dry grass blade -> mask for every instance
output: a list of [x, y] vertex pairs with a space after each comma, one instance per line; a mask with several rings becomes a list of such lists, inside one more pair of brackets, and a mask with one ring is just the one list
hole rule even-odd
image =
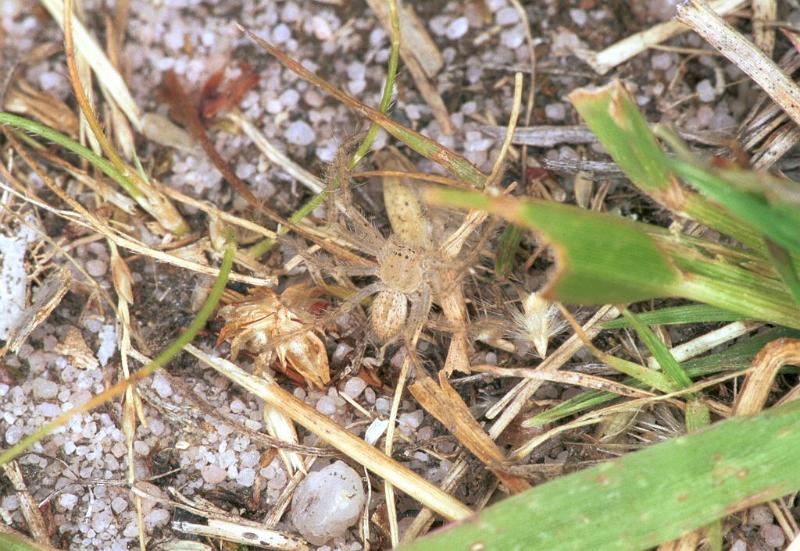
[[[184, 259], [177, 256], [148, 246], [124, 234], [118, 232], [75, 200], [56, 184], [44, 170], [18, 142], [12, 135], [8, 137], [15, 145], [17, 152], [23, 159], [56, 195], [71, 207], [79, 216], [75, 219], [114, 242], [118, 246], [133, 251], [163, 262], [211, 276], [219, 276], [219, 269], [193, 261]], [[275, 278], [254, 277], [236, 273], [232, 273], [229, 279], [256, 286], [273, 286], [276, 282]], [[57, 214], [66, 217], [65, 213], [42, 203], [35, 203], [39, 206], [51, 210]], [[6, 177], [10, 174], [1, 166], [0, 170]], [[26, 196], [21, 195], [24, 200], [33, 201]]]
[[[580, 51], [575, 54], [585, 61], [599, 74], [604, 74], [620, 64], [632, 58], [646, 50], [686, 31], [686, 27], [677, 21], [669, 21], [654, 26], [649, 29], [630, 36], [599, 52]], [[718, 14], [725, 15], [737, 10], [745, 4], [747, 0], [717, 0], [710, 5]]]
[[14, 489], [19, 500], [20, 506], [27, 524], [29, 530], [34, 538], [38, 543], [45, 544], [49, 544], [49, 538], [47, 524], [44, 519], [36, 501], [28, 489], [17, 461], [14, 461], [2, 466], [3, 471]]
[[441, 165], [459, 178], [478, 188], [485, 186], [486, 176], [478, 170], [475, 166], [460, 155], [415, 131], [397, 123], [379, 111], [360, 102], [310, 71], [280, 50], [241, 25], [237, 24], [240, 31], [244, 33], [252, 40], [281, 63], [302, 78], [323, 90], [348, 107], [356, 111], [379, 125], [391, 135], [407, 144], [419, 154]]
[[282, 152], [271, 144], [261, 132], [245, 117], [237, 111], [232, 111], [226, 117], [236, 124], [253, 142], [264, 155], [267, 159], [281, 167], [288, 174], [304, 185], [311, 191], [318, 194], [322, 192], [326, 185], [317, 177], [292, 160]]
[[758, 84], [789, 116], [796, 124], [800, 124], [800, 88], [759, 48], [728, 24], [704, 2], [694, 0], [678, 6], [678, 19], [700, 35], [710, 44]]
[[[103, 87], [107, 89], [116, 103], [125, 114], [136, 130], [141, 130], [141, 113], [123, 79], [95, 40], [80, 22], [73, 21], [76, 48], [81, 56], [85, 58], [96, 74]], [[64, 29], [64, 4], [62, 0], [40, 0], [51, 15], [60, 26]]]
[[26, 81], [20, 78], [10, 86], [6, 93], [3, 108], [8, 111], [19, 114], [23, 114], [35, 119], [72, 137], [78, 136], [78, 119], [69, 107], [62, 101], [52, 94], [36, 89]]
[[777, 4], [777, 0], [751, 0], [752, 13], [754, 43], [769, 57], [772, 57], [775, 44], [775, 28], [774, 23], [777, 17], [778, 8]]
[[239, 517], [220, 508], [201, 498], [191, 500], [171, 488], [169, 492], [177, 498], [173, 501], [149, 492], [147, 487], [136, 483], [131, 487], [135, 496], [176, 508], [182, 509], [205, 519], [204, 523], [175, 520], [172, 525], [177, 531], [202, 536], [213, 537], [246, 545], [252, 545], [284, 551], [302, 551], [309, 548], [301, 538], [285, 532], [270, 529], [257, 522]]
[[[527, 402], [541, 385], [542, 381], [529, 380], [521, 382], [516, 386], [491, 408], [486, 412], [486, 417], [490, 419], [500, 416], [491, 428], [490, 433], [495, 438], [506, 429], [513, 419], [520, 413]], [[535, 368], [540, 371], [555, 371], [559, 369], [579, 350], [584, 346], [578, 335], [573, 335]], [[583, 325], [583, 330], [590, 339], [596, 336], [601, 330], [600, 323], [618, 317], [620, 312], [612, 306], [605, 306], [597, 311], [593, 317]]]
[[[434, 117], [445, 134], [452, 134], [453, 128], [447, 108], [442, 98], [430, 80], [440, 71], [444, 63], [443, 58], [435, 43], [428, 34], [424, 25], [410, 6], [402, 4], [398, 7], [399, 14], [400, 33], [403, 38], [401, 45], [400, 54], [420, 93], [431, 109]], [[370, 7], [376, 15], [385, 29], [391, 30], [391, 17], [385, 0], [367, 0]]]
[[600, 377], [588, 374], [564, 371], [552, 372], [542, 372], [530, 367], [521, 368], [501, 367], [489, 364], [472, 366], [472, 371], [478, 373], [488, 373], [500, 377], [514, 377], [573, 385], [585, 388], [606, 391], [622, 396], [638, 398], [654, 396], [655, 394]]
[[258, 523], [241, 519], [237, 522], [207, 518], [203, 523], [197, 523], [185, 520], [172, 522], [172, 528], [179, 532], [199, 537], [213, 538], [235, 543], [244, 546], [257, 546], [263, 548], [284, 551], [304, 551], [309, 549], [302, 539], [290, 534], [265, 528]]
[[71, 283], [71, 275], [68, 269], [61, 267], [57, 267], [34, 292], [32, 302], [23, 312], [16, 322], [9, 334], [6, 346], [12, 353], [17, 353], [22, 345], [34, 329], [47, 319], [68, 291]]
[[800, 340], [784, 338], [774, 341], [765, 346], [754, 359], [752, 368], [746, 376], [742, 390], [735, 403], [733, 413], [737, 415], [754, 415], [758, 413], [764, 408], [773, 383], [780, 369], [787, 364], [800, 364]]
[[451, 520], [465, 519], [473, 512], [456, 499], [444, 492], [409, 469], [389, 458], [364, 441], [345, 430], [333, 421], [313, 409], [274, 382], [253, 376], [228, 361], [210, 356], [190, 344], [185, 349], [198, 359], [276, 408], [325, 442], [361, 464], [371, 471], [390, 482], [416, 500], [436, 511], [444, 517]]
[[439, 372], [438, 383], [421, 371], [416, 374], [417, 379], [408, 389], [424, 409], [430, 413], [454, 435], [462, 445], [472, 452], [479, 460], [485, 464], [512, 493], [518, 493], [531, 487], [526, 480], [509, 473], [506, 469], [508, 463], [504, 454], [473, 417], [469, 409], [459, 395], [450, 385], [443, 371]]

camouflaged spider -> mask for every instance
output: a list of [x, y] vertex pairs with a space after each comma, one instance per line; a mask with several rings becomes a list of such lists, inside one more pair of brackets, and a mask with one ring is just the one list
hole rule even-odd
[[426, 322], [432, 303], [437, 280], [436, 261], [430, 251], [404, 243], [395, 235], [385, 238], [352, 203], [346, 175], [340, 173], [338, 194], [340, 213], [333, 204], [329, 204], [329, 228], [336, 238], [357, 249], [366, 256], [358, 255], [366, 262], [358, 264], [338, 261], [328, 270], [341, 280], [351, 277], [375, 277], [374, 281], [359, 289], [346, 300], [345, 308], [355, 306], [374, 294], [369, 321], [372, 334], [381, 345], [388, 345], [400, 339], [409, 340]]
[[[469, 264], [457, 258], [465, 239], [481, 222], [464, 224], [446, 239], [441, 239], [442, 229], [427, 215], [415, 219], [420, 221], [411, 230], [399, 228], [393, 219], [393, 233], [385, 238], [352, 202], [347, 165], [349, 149], [345, 146], [341, 148], [329, 178], [332, 190], [329, 195], [328, 211], [328, 230], [334, 239], [361, 253], [355, 261], [345, 261], [334, 253], [332, 259], [304, 256], [311, 271], [318, 283], [324, 284], [323, 272], [351, 288], [353, 292], [342, 306], [343, 311], [352, 308], [374, 295], [369, 318], [370, 332], [383, 348], [399, 340], [414, 347], [420, 332], [427, 322], [433, 303], [440, 304], [448, 321], [458, 332], [466, 321], [465, 307], [461, 290], [461, 276]], [[360, 288], [353, 286], [350, 277], [374, 277], [373, 281]], [[414, 197], [404, 195], [402, 201], [415, 202]], [[447, 315], [459, 309], [464, 313], [460, 315]], [[422, 208], [419, 201], [415, 207]]]

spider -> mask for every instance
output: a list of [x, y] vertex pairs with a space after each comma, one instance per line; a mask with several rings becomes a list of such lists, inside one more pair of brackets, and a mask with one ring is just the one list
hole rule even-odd
[[[442, 238], [443, 228], [427, 215], [421, 231], [406, 232], [396, 229], [388, 238], [383, 235], [352, 202], [347, 162], [349, 148], [345, 145], [340, 150], [329, 178], [331, 187], [327, 212], [329, 232], [334, 239], [361, 253], [355, 261], [344, 261], [334, 253], [332, 260], [303, 254], [310, 271], [318, 284], [325, 285], [323, 271], [343, 283], [352, 290], [342, 309], [351, 309], [373, 295], [369, 318], [370, 332], [381, 346], [381, 352], [390, 344], [401, 341], [413, 350], [421, 331], [426, 324], [433, 304], [439, 304], [454, 333], [463, 333], [466, 322], [466, 311], [461, 286], [462, 276], [470, 262], [459, 260], [459, 254], [467, 237], [483, 222], [483, 218], [468, 220], [446, 238]], [[352, 284], [350, 277], [371, 277], [375, 279], [359, 289]], [[409, 195], [404, 201], [415, 201]], [[422, 208], [419, 201], [414, 208]], [[482, 238], [476, 250], [484, 243]], [[475, 260], [471, 254], [468, 261]]]

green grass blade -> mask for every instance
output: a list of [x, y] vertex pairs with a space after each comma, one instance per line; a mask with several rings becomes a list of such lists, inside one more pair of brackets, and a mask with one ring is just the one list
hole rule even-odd
[[775, 270], [780, 276], [796, 303], [800, 303], [800, 280], [798, 276], [796, 267], [789, 252], [787, 250], [771, 240], [767, 239], [766, 246], [769, 258]]
[[53, 551], [55, 548], [48, 546], [47, 547], [38, 544], [32, 540], [26, 540], [19, 536], [13, 534], [0, 532], [0, 549], [7, 551]]
[[[800, 332], [784, 328], [774, 328], [760, 334], [743, 339], [723, 351], [714, 354], [688, 360], [682, 364], [689, 377], [693, 379], [726, 371], [732, 371], [741, 370], [749, 367], [756, 353], [768, 343], [776, 339], [786, 337], [800, 337]], [[601, 391], [592, 390], [581, 393], [525, 421], [526, 426], [533, 427], [540, 427], [563, 418], [580, 413], [594, 407], [608, 403], [619, 398], [616, 394]], [[622, 382], [637, 388], [644, 388], [641, 384], [631, 378]]]
[[461, 549], [546, 549], [552, 551], [586, 550], [634, 550], [650, 548], [744, 508], [800, 490], [800, 471], [795, 464], [796, 449], [800, 449], [800, 402], [793, 402], [752, 417], [736, 417], [690, 435], [674, 439], [595, 467], [551, 481], [486, 508], [469, 520], [454, 524], [402, 548], [406, 551], [431, 551]]
[[504, 230], [500, 238], [495, 259], [495, 271], [498, 277], [506, 277], [512, 271], [516, 254], [524, 232], [523, 228], [512, 224], [507, 226]]
[[51, 128], [37, 122], [10, 113], [0, 112], [0, 125], [7, 125], [38, 136], [59, 145], [84, 159], [90, 163], [120, 185], [132, 198], [138, 199], [144, 195], [133, 182], [120, 172], [116, 168], [111, 162], [96, 154], [92, 150]]
[[674, 212], [691, 218], [734, 238], [758, 251], [763, 251], [760, 235], [753, 228], [702, 196], [683, 188], [674, 172], [669, 158], [663, 151], [638, 108], [634, 99], [619, 81], [614, 81], [606, 86], [590, 90], [582, 89], [572, 92], [569, 97], [578, 112], [614, 160], [636, 186], [666, 208]]
[[[686, 305], [666, 308], [637, 314], [638, 318], [647, 325], [671, 325], [738, 321], [748, 319], [747, 317], [714, 306], [703, 304]], [[629, 322], [624, 317], [601, 323], [602, 329], [617, 329], [630, 327]]]
[[761, 266], [757, 256], [715, 243], [673, 234], [657, 227], [557, 203], [501, 197], [491, 198], [479, 193], [448, 189], [435, 189], [427, 192], [428, 200], [445, 206], [482, 209], [501, 216], [513, 223], [533, 229], [551, 246], [556, 258], [556, 270], [543, 290], [543, 297], [555, 302], [585, 304], [627, 303], [656, 298], [680, 297], [708, 304], [755, 319], [800, 329], [800, 307], [787, 292], [784, 284]]
[[[737, 180], [726, 178], [727, 171], [711, 170], [696, 163], [672, 159], [668, 162], [670, 167], [690, 185], [698, 189], [705, 195], [722, 205], [740, 219], [752, 226], [764, 236], [795, 253], [800, 252], [800, 234], [797, 230], [800, 225], [800, 210], [796, 206], [781, 202], [772, 203], [765, 194], [751, 189], [744, 189], [737, 184]], [[737, 175], [739, 183], [746, 174], [752, 177], [754, 187], [760, 175], [753, 172], [740, 171]]]
[[666, 231], [629, 220], [557, 203], [533, 200], [523, 201], [507, 198], [489, 198], [482, 194], [449, 189], [434, 189], [427, 193], [428, 199], [435, 203], [455, 207], [484, 209], [504, 217], [515, 224], [535, 230], [552, 246], [557, 260], [557, 270], [543, 291], [545, 297], [555, 302], [590, 304], [626, 303], [657, 297], [671, 297], [680, 286], [681, 276], [653, 238], [655, 234], [667, 235]]
[[678, 388], [686, 388], [692, 385], [692, 381], [683, 368], [680, 363], [676, 361], [664, 343], [656, 336], [654, 332], [635, 315], [631, 313], [627, 308], [622, 311], [624, 317], [631, 325], [650, 352], [659, 364], [662, 370], [676, 386]]

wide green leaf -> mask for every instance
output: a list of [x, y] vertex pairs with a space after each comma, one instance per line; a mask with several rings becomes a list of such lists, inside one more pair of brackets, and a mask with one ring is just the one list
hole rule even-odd
[[405, 551], [539, 549], [554, 551], [583, 550], [630, 550], [645, 549], [676, 538], [685, 533], [744, 508], [800, 490], [800, 470], [795, 467], [795, 455], [800, 446], [800, 402], [793, 402], [752, 417], [736, 417], [690, 435], [677, 438], [583, 471], [559, 478], [488, 507], [467, 521], [451, 525], [406, 547]]
[[800, 306], [793, 300], [784, 283], [770, 272], [757, 267], [759, 259], [754, 253], [671, 233], [661, 228], [610, 215], [552, 202], [489, 197], [480, 193], [449, 189], [428, 190], [427, 196], [430, 201], [447, 206], [485, 210], [504, 217], [513, 223], [533, 230], [555, 251], [556, 267], [542, 292], [546, 299], [558, 302], [593, 305], [615, 303], [627, 303], [656, 298], [680, 297], [708, 304], [756, 320], [761, 320], [800, 329]]

